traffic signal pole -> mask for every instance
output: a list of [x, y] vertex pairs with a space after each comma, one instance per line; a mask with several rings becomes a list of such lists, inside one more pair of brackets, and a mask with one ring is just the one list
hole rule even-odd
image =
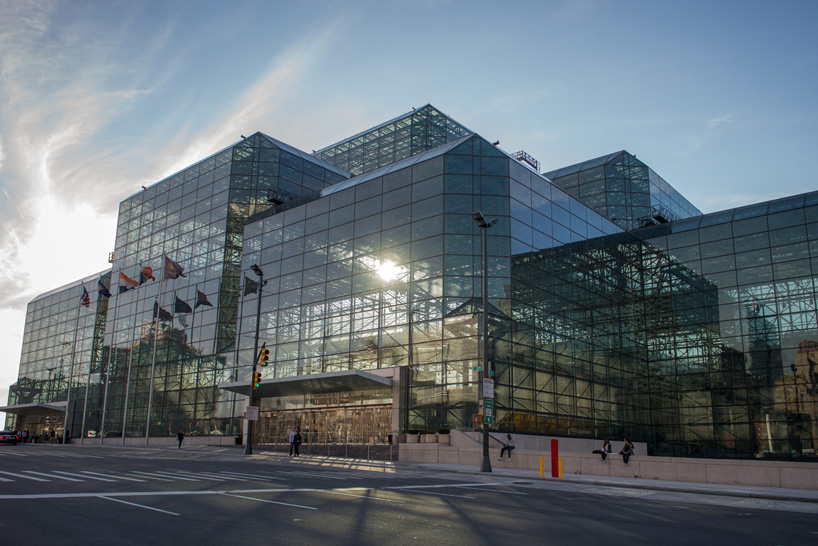
[[[255, 406], [255, 400], [254, 393], [256, 386], [256, 368], [259, 358], [259, 348], [260, 316], [262, 295], [264, 284], [263, 274], [256, 268], [253, 270], [260, 276], [260, 280], [258, 293], [257, 314], [256, 328], [253, 354], [254, 358], [251, 376], [250, 389], [248, 399], [248, 406]], [[247, 436], [245, 450], [245, 455], [252, 455], [253, 427], [254, 420], [247, 420]]]

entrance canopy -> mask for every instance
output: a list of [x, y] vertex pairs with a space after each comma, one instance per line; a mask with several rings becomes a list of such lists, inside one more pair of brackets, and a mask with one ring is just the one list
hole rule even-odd
[[[263, 398], [295, 395], [318, 394], [336, 392], [363, 391], [387, 388], [392, 387], [393, 383], [391, 379], [358, 370], [349, 370], [345, 371], [262, 380], [260, 387], [255, 392], [255, 398]], [[219, 384], [219, 388], [225, 390], [248, 396], [250, 392], [249, 380], [242, 382], [232, 382]]]
[[4, 406], [0, 406], [0, 412], [4, 412], [21, 416], [52, 416], [56, 414], [65, 414], [66, 410], [65, 406], [61, 406], [57, 405], [40, 403], [32, 403], [30, 404], [24, 404]]

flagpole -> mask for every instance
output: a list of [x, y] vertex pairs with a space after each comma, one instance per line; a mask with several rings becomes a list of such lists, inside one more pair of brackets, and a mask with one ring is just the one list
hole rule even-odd
[[191, 312], [192, 313], [191, 324], [191, 334], [190, 343], [191, 353], [194, 349], [194, 336], [195, 314], [196, 304], [198, 301], [198, 285], [196, 285], [196, 301]]
[[[243, 306], [244, 294], [242, 284], [239, 288], [240, 301], [238, 327], [238, 330], [236, 334], [235, 343], [235, 364], [236, 374], [235, 381], [238, 382], [239, 356], [239, 352], [241, 335], [242, 325]], [[235, 416], [235, 409], [238, 397], [237, 393], [233, 393], [231, 416]], [[243, 273], [243, 278], [246, 284], [246, 273]], [[232, 373], [231, 378], [232, 380]]]
[[[70, 362], [68, 387], [66, 397], [66, 407], [63, 431], [63, 444], [66, 444], [66, 431], [68, 423], [68, 416], [71, 399], [71, 386], [73, 379], [73, 373], [74, 361], [76, 350], [76, 343], [79, 327], [79, 320], [81, 307], [83, 306], [81, 301], [77, 307], [76, 328], [75, 327], [74, 338], [72, 344], [72, 352]], [[80, 287], [84, 288], [84, 283], [80, 282]], [[82, 301], [82, 291], [81, 293], [81, 299]]]
[[149, 441], [150, 427], [154, 377], [156, 356], [156, 352], [158, 336], [158, 331], [160, 326], [159, 317], [161, 306], [162, 289], [164, 280], [164, 264], [163, 266], [163, 274], [160, 280], [159, 291], [156, 301], [157, 303], [156, 309], [154, 315], [154, 321], [155, 325], [154, 330], [154, 342], [153, 346], [151, 368], [149, 388], [149, 394], [146, 421], [145, 445], [148, 445]]
[[215, 330], [214, 335], [214, 340], [212, 352], [214, 356], [217, 354], [218, 344], [219, 324], [221, 312], [221, 304], [222, 282], [222, 277], [219, 280], [219, 287], [217, 293], [217, 305], [216, 303], [217, 314]]
[[[131, 348], [129, 352], [129, 356], [128, 369], [126, 381], [126, 389], [123, 407], [122, 424], [122, 433], [121, 440], [123, 447], [125, 444], [125, 439], [126, 433], [125, 433], [127, 422], [127, 414], [130, 390], [130, 380], [132, 368], [132, 362], [135, 345], [134, 340], [136, 329], [135, 324], [132, 330]], [[138, 314], [139, 302], [139, 294], [137, 290], [136, 301], [136, 308]]]
[[[84, 439], [86, 431], [85, 428], [88, 400], [88, 395], [90, 386], [91, 374], [91, 361], [89, 361], [88, 373], [86, 382], [85, 393], [85, 397], [81, 427], [80, 438], [81, 436], [81, 444], [84, 444]], [[95, 311], [95, 329], [96, 327], [96, 316], [99, 312], [100, 301], [101, 295], [99, 287], [102, 280], [102, 276], [98, 277], [97, 300], [97, 307]], [[110, 291], [106, 301], [106, 319], [107, 317], [107, 311], [109, 307]], [[93, 353], [93, 346], [92, 348], [92, 355]], [[104, 345], [104, 339], [103, 341], [103, 347]]]
[[[105, 420], [107, 409], [107, 402], [110, 379], [110, 373], [112, 358], [112, 356], [115, 350], [116, 328], [115, 324], [118, 307], [118, 301], [119, 293], [117, 290], [117, 303], [114, 307], [112, 326], [112, 331], [111, 343], [109, 351], [109, 357], [107, 366], [105, 372], [105, 386], [103, 400], [103, 408], [100, 426], [100, 445], [103, 445], [105, 428]], [[110, 297], [109, 299], [109, 308], [110, 306]], [[113, 279], [113, 274], [111, 278]]]

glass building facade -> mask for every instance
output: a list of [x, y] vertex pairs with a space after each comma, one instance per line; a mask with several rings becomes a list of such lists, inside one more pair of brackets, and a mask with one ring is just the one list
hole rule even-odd
[[547, 177], [566, 192], [625, 229], [635, 229], [646, 225], [682, 219], [700, 215], [702, 213], [653, 170], [628, 152], [621, 151], [546, 173]]
[[[125, 200], [121, 206], [112, 269], [100, 278], [112, 297], [97, 294], [97, 276], [82, 281], [91, 298], [89, 308], [79, 305], [79, 284], [41, 296], [30, 303], [19, 377], [9, 401], [10, 425], [28, 420], [34, 405], [62, 405], [67, 428], [86, 439], [170, 438], [178, 431], [212, 437], [241, 434], [257, 339], [271, 352], [256, 398], [261, 411], [256, 441], [282, 441], [293, 426], [301, 427], [309, 444], [371, 444], [412, 429], [470, 428], [481, 407], [477, 392], [484, 360], [495, 381], [496, 431], [592, 438], [627, 436], [647, 444], [651, 454], [733, 458], [815, 458], [818, 402], [818, 314], [813, 269], [818, 267], [818, 192], [704, 216], [641, 161], [624, 151], [541, 175], [428, 105], [310, 155], [259, 133]], [[487, 269], [482, 270], [481, 232], [471, 215], [478, 210], [498, 223], [487, 230]], [[480, 322], [486, 313], [488, 354], [482, 355]], [[183, 267], [185, 276], [174, 278], [167, 259]], [[68, 362], [65, 336], [77, 335]], [[486, 274], [488, 305], [483, 309], [482, 278]]]

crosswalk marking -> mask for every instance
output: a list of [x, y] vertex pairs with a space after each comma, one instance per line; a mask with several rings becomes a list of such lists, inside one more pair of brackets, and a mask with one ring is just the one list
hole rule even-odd
[[46, 482], [51, 481], [46, 479], [38, 478], [32, 476], [28, 476], [21, 474], [15, 474], [10, 472], [0, 471], [0, 474], [4, 474], [16, 477], [42, 482]]
[[[57, 476], [40, 472], [32, 471], [24, 471], [24, 472], [37, 475], [44, 476], [50, 478], [55, 478], [64, 480], [69, 481], [78, 482], [82, 482], [83, 480], [61, 476]], [[45, 481], [50, 481], [49, 479]]]
[[194, 472], [190, 472], [175, 470], [171, 471], [178, 476], [185, 476], [202, 480], [215, 481], [224, 481], [224, 477], [217, 478], [209, 477], [204, 473]]
[[229, 476], [236, 476], [245, 477], [250, 479], [261, 480], [259, 479], [268, 480], [277, 480], [286, 481], [286, 478], [271, 476], [264, 476], [247, 474], [234, 472], [222, 471], [221, 474]]
[[95, 455], [74, 453], [68, 452], [63, 453], [50, 450], [37, 451], [36, 448], [15, 448], [14, 450], [8, 449], [0, 449], [0, 457], [4, 456], [27, 457], [43, 457], [66, 458], [81, 458], [100, 459], [105, 457]]
[[129, 473], [135, 475], [136, 475], [150, 479], [161, 481], [173, 481], [167, 477], [159, 477], [153, 474], [145, 472], [139, 471], [133, 471]]
[[185, 477], [183, 477], [173, 473], [169, 472], [159, 471], [155, 471], [155, 473], [165, 477], [170, 477], [175, 479], [179, 479], [185, 481], [199, 481], [201, 480]]
[[135, 478], [131, 478], [123, 476], [113, 475], [100, 473], [96, 472], [86, 471], [81, 471], [82, 474], [90, 474], [103, 477], [116, 479], [120, 479], [130, 481], [140, 482], [144, 483], [146, 480]]
[[86, 475], [62, 471], [52, 471], [58, 474], [62, 474], [79, 478], [90, 479], [99, 481], [110, 482], [115, 482], [116, 480]]

